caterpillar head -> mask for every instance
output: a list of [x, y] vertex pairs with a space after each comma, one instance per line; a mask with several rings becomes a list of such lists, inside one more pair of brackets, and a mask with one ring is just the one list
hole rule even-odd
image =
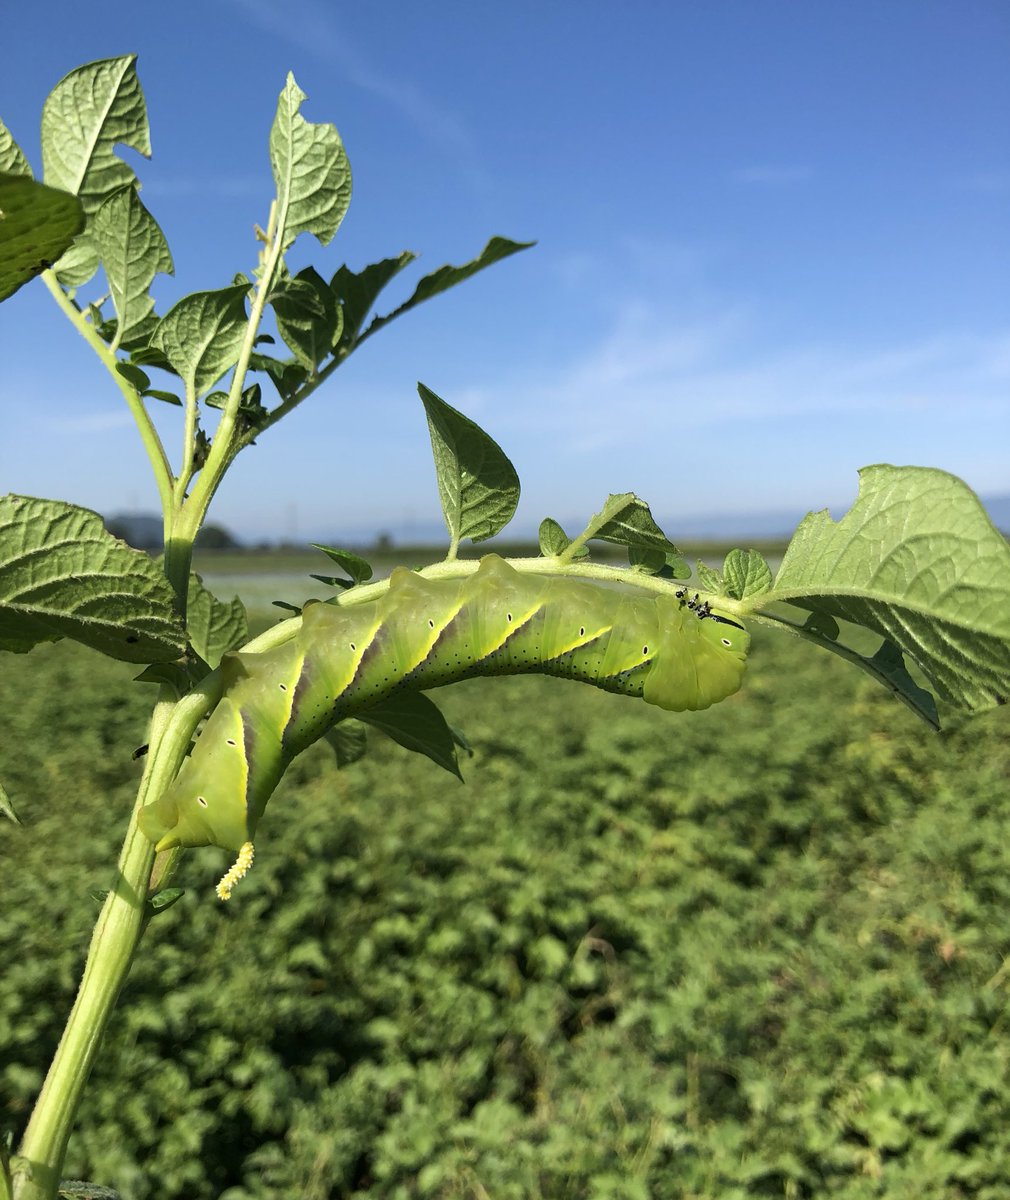
[[750, 635], [744, 627], [727, 614], [721, 613], [713, 609], [709, 611], [705, 619], [701, 620], [701, 636], [715, 647], [731, 654], [742, 662], [746, 658], [750, 644]]
[[658, 651], [651, 670], [645, 681], [643, 694], [646, 701], [672, 711], [698, 710], [707, 708], [737, 691], [742, 682], [751, 636], [731, 615], [706, 607], [701, 613], [689, 607], [666, 610]]

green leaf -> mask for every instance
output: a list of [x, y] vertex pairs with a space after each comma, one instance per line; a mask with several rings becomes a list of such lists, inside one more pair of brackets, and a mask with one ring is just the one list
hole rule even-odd
[[262, 397], [262, 389], [259, 383], [253, 383], [242, 391], [237, 412], [251, 425], [258, 426], [262, 419], [268, 415], [268, 411], [261, 401]]
[[373, 577], [373, 568], [364, 558], [349, 551], [331, 548], [312, 542], [313, 547], [321, 551], [346, 572], [353, 584], [365, 583]]
[[333, 576], [310, 573], [309, 577], [321, 583], [325, 586], [343, 590], [349, 589], [355, 586], [352, 580], [343, 576]]
[[758, 551], [733, 549], [727, 554], [724, 561], [723, 574], [727, 595], [735, 599], [741, 599], [762, 594], [772, 587], [772, 572], [764, 558]]
[[166, 371], [173, 374], [177, 374], [166, 356], [162, 350], [147, 343], [130, 351], [130, 361], [139, 366], [152, 366]]
[[183, 402], [176, 394], [162, 390], [156, 389], [147, 389], [142, 394], [143, 396], [155, 399], [176, 406], [183, 407]]
[[803, 629], [822, 638], [834, 641], [840, 637], [840, 629], [836, 620], [827, 613], [815, 611], [810, 613], [803, 625]]
[[280, 360], [254, 352], [250, 358], [250, 370], [265, 372], [270, 378], [282, 399], [288, 399], [305, 382], [309, 374], [308, 370], [295, 359]]
[[[674, 544], [670, 542], [655, 522], [647, 504], [632, 493], [611, 494], [602, 510], [593, 516], [586, 528], [572, 543], [572, 547], [580, 548], [589, 540], [594, 538], [619, 544], [637, 550], [653, 550], [672, 556], [669, 564], [676, 579], [690, 575], [689, 567]], [[565, 557], [575, 557], [571, 547]]]
[[327, 284], [312, 267], [307, 267], [295, 277], [279, 281], [270, 298], [280, 334], [297, 359], [310, 373], [314, 373], [323, 360], [331, 354], [340, 337], [343, 317], [335, 297]]
[[105, 199], [92, 218], [91, 235], [101, 257], [118, 321], [113, 348], [131, 339], [150, 323], [154, 305], [149, 288], [158, 273], [174, 274], [174, 265], [164, 234], [141, 200], [135, 185], [121, 188]]
[[[238, 411], [251, 424], [256, 425], [267, 414], [267, 410], [261, 403], [262, 390], [259, 384], [252, 384], [243, 391], [239, 404]], [[207, 407], [219, 409], [225, 408], [228, 398], [228, 393], [223, 391], [215, 391], [206, 395], [202, 401]]]
[[0, 123], [0, 172], [32, 178], [32, 171], [27, 159], [10, 132], [1, 120]]
[[[635, 545], [627, 547], [630, 565], [647, 573], [668, 579], [681, 579], [689, 577], [690, 571], [685, 559], [678, 553], [667, 553], [661, 550]], [[576, 558], [587, 552], [584, 546], [582, 550], [571, 556]]]
[[63, 502], [10, 495], [0, 498], [0, 649], [25, 653], [37, 643], [68, 637], [123, 661], [144, 663], [177, 658], [185, 649], [185, 635], [175, 607], [172, 590], [158, 565], [145, 553], [132, 549], [107, 531], [97, 513]]
[[324, 245], [328, 244], [341, 224], [351, 199], [351, 171], [339, 134], [333, 124], [311, 124], [301, 116], [299, 110], [306, 97], [289, 72], [286, 84], [280, 95], [269, 143], [271, 163], [277, 191], [278, 222], [282, 235], [282, 244], [285, 251], [301, 232], [311, 232]]
[[716, 595], [723, 594], [723, 581], [719, 573], [705, 563], [699, 560], [696, 565], [695, 578], [697, 586], [702, 590]]
[[401, 692], [366, 710], [360, 715], [361, 720], [376, 727], [406, 749], [426, 756], [462, 781], [456, 753], [456, 738], [441, 712], [425, 694], [418, 692]]
[[88, 282], [98, 270], [100, 261], [96, 246], [86, 227], [84, 231], [78, 235], [67, 251], [62, 255], [53, 268], [60, 283], [68, 292], [72, 296], [77, 288]]
[[69, 193], [43, 185], [22, 174], [0, 174], [0, 301], [6, 299], [27, 282], [52, 265], [64, 252], [84, 226], [84, 214], [79, 200]]
[[345, 265], [340, 267], [331, 279], [330, 288], [341, 307], [343, 318], [341, 344], [349, 348], [357, 339], [362, 325], [380, 293], [394, 276], [416, 259], [414, 252], [404, 251], [398, 256], [372, 264], [357, 273], [351, 272]]
[[88, 1181], [70, 1180], [65, 1180], [60, 1182], [57, 1194], [57, 1200], [121, 1200], [120, 1194], [112, 1189]]
[[144, 393], [150, 386], [150, 379], [143, 370], [131, 363], [117, 362], [115, 369], [138, 393]]
[[0, 813], [14, 823], [20, 825], [22, 822], [16, 812], [8, 793], [0, 781]]
[[160, 322], [151, 340], [151, 345], [165, 354], [192, 394], [200, 396], [237, 363], [246, 330], [247, 320], [245, 309], [246, 286], [241, 284], [214, 291], [193, 293], [177, 302]]
[[839, 640], [840, 629], [837, 623], [829, 614], [812, 612], [801, 627], [794, 626], [800, 636], [855, 665], [892, 693], [918, 716], [938, 731], [940, 723], [934, 698], [917, 684], [905, 667], [901, 651], [886, 639], [873, 655], [866, 655]]
[[[539, 525], [538, 536], [540, 553], [544, 556], [551, 557], [560, 555], [571, 545], [571, 541], [560, 524], [552, 518], [547, 517]], [[579, 558], [588, 557], [588, 550], [585, 546], [573, 556]]]
[[360, 760], [367, 751], [367, 736], [365, 727], [358, 720], [350, 719], [339, 722], [324, 735], [324, 739], [334, 750], [338, 768], [343, 768]]
[[187, 608], [187, 622], [190, 642], [195, 652], [212, 668], [216, 668], [225, 652], [239, 648], [248, 641], [249, 633], [246, 609], [237, 595], [229, 601], [220, 600], [204, 586], [198, 574], [192, 572], [189, 582]]
[[[135, 172], [114, 152], [117, 144], [128, 146], [148, 158], [151, 152], [146, 106], [135, 70], [135, 55], [92, 62], [73, 71], [57, 84], [45, 102], [42, 117], [42, 152], [45, 183], [79, 196], [89, 219], [105, 198], [120, 188], [135, 183]], [[79, 286], [92, 276], [98, 265], [98, 254], [87, 230], [55, 267], [61, 282], [70, 287]]]
[[468, 756], [472, 757], [474, 753], [473, 746], [463, 731], [457, 726], [447, 723], [449, 729], [454, 742], [457, 747], [465, 752]]
[[919, 686], [908, 672], [901, 651], [892, 643], [885, 640], [870, 661], [881, 682], [890, 687], [899, 697], [904, 702], [935, 728], [939, 728], [939, 720], [935, 702], [931, 694]]
[[761, 600], [781, 601], [873, 629], [915, 661], [942, 697], [962, 708], [979, 711], [1006, 702], [1010, 694], [1010, 547], [990, 521], [974, 493], [958, 478], [936, 469], [879, 465], [861, 470], [859, 495], [851, 510], [836, 523], [826, 511], [808, 515], [795, 532], [772, 588]]
[[592, 518], [587, 530], [590, 537], [625, 545], [660, 550], [666, 553], [678, 553], [676, 545], [669, 541], [653, 519], [648, 505], [632, 493], [610, 495], [604, 508]]
[[510, 461], [497, 444], [479, 426], [450, 406], [424, 385], [419, 383], [418, 390], [426, 411], [442, 508], [454, 549], [464, 536], [477, 543], [493, 536], [512, 520], [520, 494], [519, 479]]
[[181, 899], [185, 893], [185, 889], [176, 887], [163, 889], [153, 895], [148, 902], [152, 912], [157, 913], [165, 912]]
[[491, 238], [481, 253], [474, 260], [459, 266], [445, 265], [420, 280], [412, 296], [403, 304], [385, 316], [375, 318], [366, 331], [357, 341], [362, 341], [383, 326], [417, 305], [469, 278], [483, 269], [535, 244], [535, 242], [521, 243], [499, 236]]
[[158, 662], [150, 664], [134, 678], [134, 682], [151, 683], [161, 686], [166, 685], [172, 688], [177, 699], [185, 695], [207, 674], [207, 664], [188, 659], [184, 661]]
[[115, 145], [122, 144], [149, 158], [151, 149], [146, 107], [135, 69], [136, 55], [91, 62], [72, 71], [57, 84], [44, 103], [41, 130], [44, 179], [48, 184], [79, 196], [88, 215], [95, 212], [107, 195], [135, 181], [135, 173], [115, 152]]

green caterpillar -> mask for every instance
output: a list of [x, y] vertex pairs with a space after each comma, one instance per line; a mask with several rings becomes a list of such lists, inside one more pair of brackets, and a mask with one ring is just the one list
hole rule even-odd
[[398, 689], [424, 690], [474, 676], [536, 672], [578, 680], [675, 711], [703, 709], [739, 690], [750, 638], [743, 626], [680, 589], [675, 595], [633, 593], [584, 582], [517, 572], [498, 556], [488, 555], [473, 575], [463, 580], [431, 581], [400, 567], [393, 572], [387, 592], [375, 602], [347, 606], [307, 605], [297, 636], [262, 654], [233, 653], [223, 661], [224, 693], [173, 786], [140, 814], [141, 829], [160, 849], [211, 844], [242, 853], [246, 867], [251, 860], [251, 839], [267, 802], [290, 761], [338, 722], [383, 701]]

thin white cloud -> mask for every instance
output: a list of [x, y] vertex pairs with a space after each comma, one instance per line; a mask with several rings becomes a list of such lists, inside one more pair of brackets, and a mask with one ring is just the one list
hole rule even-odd
[[[624, 307], [612, 330], [589, 355], [558, 372], [553, 379], [503, 380], [501, 396], [481, 393], [479, 408], [512, 416], [507, 421], [520, 428], [534, 420], [540, 431], [562, 435], [568, 449], [583, 453], [634, 444], [647, 429], [650, 442], [676, 441], [676, 431], [734, 424], [756, 425], [788, 419], [863, 421], [907, 412], [910, 420], [932, 414], [945, 418], [958, 410], [978, 419], [1010, 419], [1010, 330], [1000, 335], [938, 335], [884, 349], [815, 344], [762, 353], [752, 319], [743, 310], [692, 323], [638, 304]], [[476, 411], [478, 397], [471, 392], [469, 401]]]
[[686, 240], [667, 237], [648, 236], [637, 232], [620, 233], [617, 243], [622, 271], [633, 270], [639, 279], [661, 278], [669, 283], [687, 280], [693, 284], [704, 283], [713, 266], [724, 254], [723, 246], [714, 240]]
[[54, 433], [65, 435], [75, 435], [101, 433], [132, 426], [133, 420], [129, 412], [122, 409], [115, 409], [88, 413], [48, 416], [45, 420], [46, 427]]
[[756, 164], [731, 171], [730, 178], [737, 183], [769, 187], [787, 186], [805, 182], [811, 178], [812, 172], [809, 167], [796, 164]]
[[579, 292], [593, 283], [600, 273], [602, 265], [599, 255], [582, 251], [575, 251], [570, 253], [556, 256], [547, 263], [547, 269], [553, 272], [566, 288]]
[[352, 40], [333, 15], [332, 7], [315, 0], [291, 0], [282, 7], [269, 0], [227, 0], [273, 37], [281, 39], [316, 57], [338, 65], [352, 84], [384, 101], [428, 140], [451, 155], [470, 154], [474, 151], [474, 140], [463, 122], [455, 112], [439, 103], [407, 79], [381, 71]]
[[724, 246], [714, 240], [693, 242], [667, 237], [653, 237], [625, 230], [617, 234], [616, 242], [610, 246], [558, 254], [546, 261], [546, 266], [568, 289], [582, 293], [589, 287], [608, 289], [614, 276], [620, 278], [628, 289], [677, 291], [680, 295], [686, 286], [696, 298], [699, 293], [706, 295], [712, 291], [709, 279], [714, 265], [726, 256]]
[[694, 374], [710, 362], [750, 324], [744, 312], [728, 310], [705, 321], [691, 324], [657, 321], [654, 308], [643, 302], [631, 301], [621, 307], [611, 332], [585, 361], [572, 367], [567, 374], [566, 386], [575, 391], [647, 386]]

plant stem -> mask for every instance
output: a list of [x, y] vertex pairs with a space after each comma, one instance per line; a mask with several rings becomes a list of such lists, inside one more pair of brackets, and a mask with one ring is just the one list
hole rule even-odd
[[96, 926], [78, 994], [26, 1132], [14, 1176], [16, 1200], [50, 1200], [55, 1195], [75, 1115], [104, 1031], [130, 966], [145, 923], [147, 882], [154, 856], [154, 847], [131, 821], [121, 858], [116, 883], [108, 896]]
[[147, 767], [120, 856], [117, 877], [96, 924], [78, 993], [13, 1166], [14, 1200], [54, 1200], [77, 1109], [107, 1025], [151, 912], [147, 904], [148, 884], [155, 855], [153, 844], [138, 830], [137, 815], [149, 796], [157, 796], [172, 777], [188, 745], [190, 726], [195, 724], [204, 699], [198, 691], [179, 705], [162, 698], [152, 716]]
[[94, 351], [121, 391], [133, 416], [152, 467], [164, 511], [168, 511], [172, 501], [172, 471], [159, 436], [138, 392], [117, 370], [117, 359], [89, 322], [66, 295], [52, 270], [44, 270], [41, 278], [63, 312]]
[[179, 534], [180, 514], [173, 511], [164, 522], [165, 535], [164, 542], [165, 550], [163, 566], [166, 577], [175, 592], [180, 613], [185, 621], [187, 611], [188, 591], [193, 549], [193, 537]]
[[205, 463], [182, 510], [186, 514], [183, 535], [195, 538], [225, 471], [239, 449], [239, 413], [244, 385], [258, 332], [273, 282], [284, 255], [283, 226], [278, 224], [275, 201], [268, 225], [269, 246], [262, 256], [260, 277], [253, 300], [244, 338], [234, 370], [227, 400]]
[[3, 1143], [0, 1147], [0, 1200], [13, 1200], [12, 1183], [10, 1175], [7, 1147]]

